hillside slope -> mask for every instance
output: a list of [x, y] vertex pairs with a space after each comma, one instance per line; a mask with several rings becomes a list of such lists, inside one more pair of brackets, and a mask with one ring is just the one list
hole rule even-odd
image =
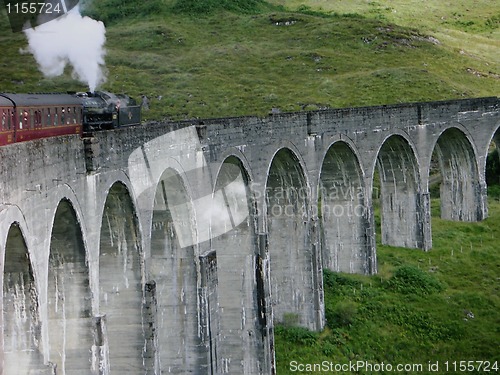
[[[147, 118], [182, 118], [231, 116], [245, 114], [267, 114], [273, 107], [285, 111], [469, 97], [497, 95], [500, 82], [498, 63], [453, 49], [428, 30], [421, 31], [389, 23], [387, 17], [372, 17], [350, 11], [331, 13], [313, 12], [305, 6], [291, 12], [278, 4], [272, 5], [260, 0], [248, 2], [228, 0], [222, 2], [185, 0], [176, 2], [159, 0], [143, 3], [120, 0], [105, 0], [86, 7], [85, 12], [105, 21], [107, 26], [106, 61], [108, 79], [102, 88], [110, 91], [125, 92], [136, 97], [144, 93], [151, 98], [151, 111], [145, 114]], [[0, 40], [5, 52], [0, 57], [0, 86], [2, 91], [40, 91], [81, 90], [86, 88], [71, 78], [70, 68], [63, 77], [45, 79], [39, 72], [31, 55], [18, 52], [27, 45], [24, 35], [11, 33], [3, 12], [0, 16]], [[494, 19], [494, 10], [489, 18]]]

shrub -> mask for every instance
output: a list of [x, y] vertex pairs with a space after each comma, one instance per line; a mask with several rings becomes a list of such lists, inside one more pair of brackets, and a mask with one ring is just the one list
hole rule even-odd
[[333, 308], [327, 307], [325, 312], [325, 316], [327, 321], [327, 325], [331, 328], [336, 328], [350, 326], [355, 322], [358, 310], [357, 308], [357, 304], [351, 301], [347, 300], [346, 301], [342, 301], [336, 304]]
[[387, 285], [391, 289], [400, 293], [407, 294], [426, 295], [441, 291], [445, 288], [439, 281], [429, 274], [414, 266], [403, 266], [398, 268], [394, 274], [389, 280]]
[[355, 280], [346, 275], [334, 272], [330, 270], [325, 268], [323, 271], [323, 278], [325, 287], [331, 288], [335, 288], [339, 286], [345, 286], [358, 287], [362, 284], [357, 280]]
[[289, 327], [282, 325], [277, 325], [275, 329], [277, 334], [283, 337], [287, 342], [310, 346], [314, 345], [317, 341], [319, 334], [315, 332], [311, 331], [306, 328], [297, 326]]

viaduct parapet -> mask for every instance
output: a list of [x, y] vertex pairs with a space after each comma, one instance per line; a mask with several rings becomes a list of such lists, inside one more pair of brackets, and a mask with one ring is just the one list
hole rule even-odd
[[429, 185], [431, 170], [441, 171], [440, 197], [442, 218], [475, 222], [487, 217], [485, 166], [489, 147], [500, 135], [499, 98], [482, 98], [450, 101], [279, 114], [263, 118], [251, 117], [156, 123], [95, 133], [93, 137], [64, 136], [0, 147], [0, 267], [2, 271], [1, 360], [3, 374], [274, 374], [274, 325], [283, 321], [319, 331], [325, 325], [322, 270], [368, 274], [377, 272], [373, 200], [380, 200], [382, 244], [426, 250], [432, 249]]

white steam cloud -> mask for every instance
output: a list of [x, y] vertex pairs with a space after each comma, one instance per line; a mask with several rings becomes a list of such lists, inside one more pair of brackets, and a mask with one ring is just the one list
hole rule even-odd
[[73, 68], [73, 77], [88, 85], [90, 91], [94, 92], [96, 88], [106, 80], [104, 69], [104, 59], [106, 52], [104, 48], [106, 31], [103, 23], [81, 15], [77, 6], [69, 12], [63, 16], [32, 29], [24, 30], [29, 42], [28, 52], [33, 54], [41, 70], [46, 77], [54, 77], [62, 74], [67, 64], [71, 64]]

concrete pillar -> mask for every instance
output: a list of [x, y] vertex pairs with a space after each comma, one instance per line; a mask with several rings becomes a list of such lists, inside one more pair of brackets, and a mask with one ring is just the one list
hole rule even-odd
[[276, 366], [274, 344], [274, 325], [272, 317], [272, 308], [270, 292], [270, 283], [269, 266], [268, 249], [267, 234], [263, 233], [259, 233], [258, 238], [258, 243], [259, 253], [256, 262], [256, 271], [258, 316], [259, 323], [262, 328], [262, 338], [264, 350], [263, 355], [263, 374], [275, 374], [276, 370]]
[[218, 357], [219, 327], [218, 316], [217, 263], [217, 257], [215, 252], [211, 252], [203, 256], [200, 256], [200, 273], [201, 283], [198, 295], [199, 296], [200, 330], [208, 356], [204, 372], [208, 375], [214, 375], [223, 372], [218, 367]]
[[425, 250], [430, 250], [432, 247], [432, 237], [431, 216], [430, 195], [428, 192], [422, 193], [421, 191], [418, 195], [418, 222], [421, 227], [419, 230], [420, 236], [418, 243], [418, 248]]
[[156, 284], [155, 280], [152, 280], [145, 283], [143, 311], [144, 342], [144, 363], [146, 372], [144, 373], [147, 375], [155, 375], [160, 374], [159, 352], [158, 341], [158, 328], [157, 319], [158, 311], [157, 307]]
[[91, 350], [91, 369], [92, 375], [110, 375], [109, 352], [109, 347], [107, 338], [106, 319], [106, 315], [102, 315], [93, 317], [92, 322], [94, 343]]

